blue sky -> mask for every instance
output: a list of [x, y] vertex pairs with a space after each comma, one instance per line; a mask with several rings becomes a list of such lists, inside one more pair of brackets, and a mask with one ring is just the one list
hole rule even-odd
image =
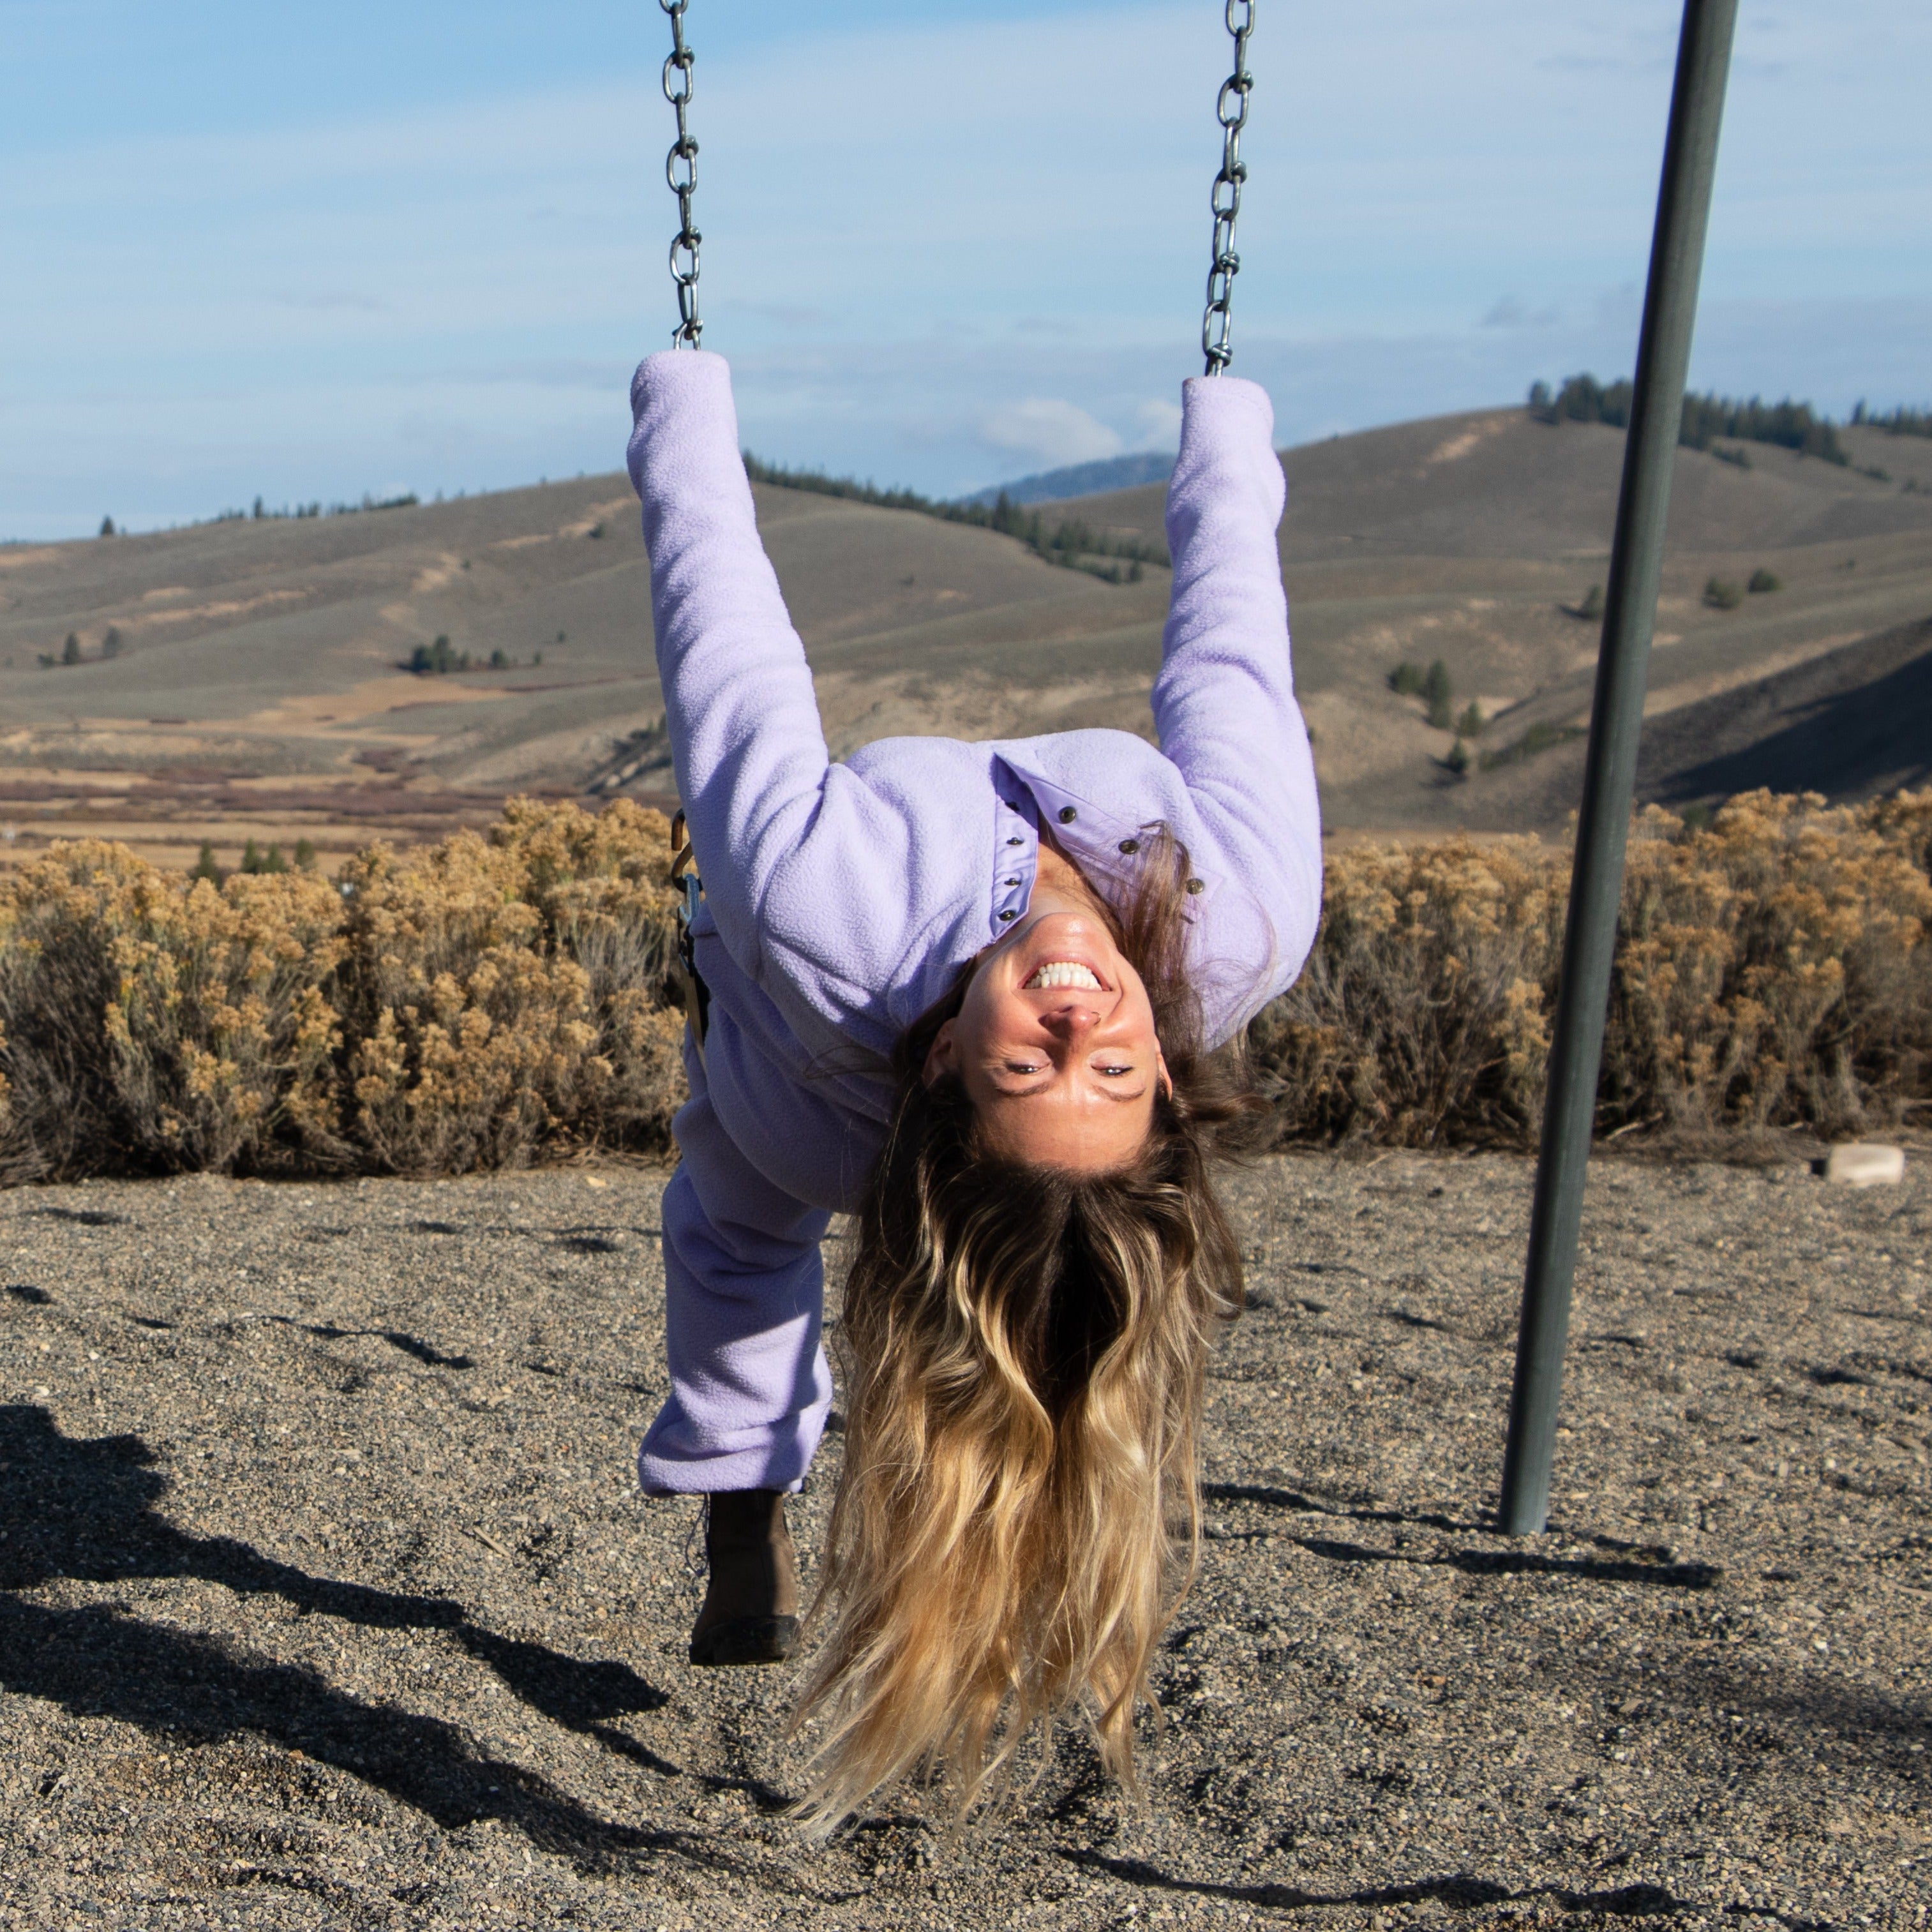
[[[666, 340], [676, 311], [663, 262], [674, 210], [661, 171], [671, 127], [658, 80], [669, 29], [654, 0], [541, 8], [490, 0], [275, 9], [211, 0], [172, 10], [115, 0], [0, 1], [0, 538], [85, 534], [106, 514], [143, 528], [242, 504], [491, 488], [619, 464], [629, 368]], [[734, 362], [746, 442], [765, 456], [948, 492], [1171, 438], [1180, 379], [1194, 372], [1216, 135], [1210, 105], [1228, 55], [1219, 0], [1096, 6], [1066, 0], [692, 0], [706, 340]], [[1271, 390], [1284, 441], [1516, 398], [1533, 377], [1630, 369], [1677, 24], [1673, 0], [1259, 0], [1234, 365]], [[1743, 0], [1693, 375], [1700, 386], [1808, 396], [1825, 407], [1932, 400], [1932, 11], [1919, 0]]]

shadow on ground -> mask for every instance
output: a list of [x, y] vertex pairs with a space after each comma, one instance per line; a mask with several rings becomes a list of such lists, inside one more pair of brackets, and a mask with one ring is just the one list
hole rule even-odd
[[137, 1578], [194, 1577], [244, 1593], [274, 1592], [297, 1610], [374, 1628], [445, 1628], [523, 1702], [556, 1721], [614, 1745], [610, 1719], [663, 1706], [666, 1695], [621, 1663], [577, 1660], [540, 1645], [492, 1634], [448, 1598], [392, 1593], [310, 1574], [234, 1540], [185, 1535], [154, 1512], [166, 1484], [146, 1445], [133, 1436], [70, 1438], [37, 1406], [0, 1406], [0, 1468], [6, 1475], [7, 1514], [0, 1527], [0, 1686], [58, 1703], [76, 1715], [112, 1717], [159, 1735], [200, 1741], [254, 1732], [370, 1782], [449, 1829], [491, 1817], [524, 1833], [532, 1844], [590, 1868], [665, 1852], [709, 1864], [728, 1864], [693, 1834], [622, 1827], [598, 1817], [538, 1775], [476, 1752], [458, 1730], [441, 1720], [358, 1700], [332, 1687], [311, 1669], [262, 1659], [219, 1638], [160, 1628], [112, 1604], [65, 1610], [22, 1600], [13, 1594], [64, 1578], [107, 1585]]
[[[1544, 1574], [1670, 1588], [1708, 1590], [1722, 1580], [1723, 1571], [1714, 1565], [1672, 1561], [1662, 1548], [1595, 1537], [1592, 1542], [1619, 1553], [1606, 1558], [1562, 1557], [1512, 1548], [1448, 1549], [1430, 1553], [1380, 1549], [1329, 1537], [1291, 1534], [1291, 1539], [1312, 1553], [1332, 1560], [1370, 1564], [1393, 1562], [1446, 1566], [1472, 1575]], [[1304, 1492], [1264, 1485], [1211, 1483], [1203, 1485], [1204, 1498], [1354, 1520], [1427, 1527], [1453, 1533], [1496, 1534], [1492, 1528], [1435, 1514], [1349, 1508], [1318, 1501]]]
[[1089, 1852], [1068, 1853], [1070, 1861], [1149, 1890], [1179, 1892], [1280, 1910], [1346, 1906], [1376, 1907], [1435, 1904], [1463, 1910], [1512, 1904], [1555, 1903], [1568, 1912], [1633, 1917], [1672, 1914], [1683, 1906], [1665, 1887], [1641, 1883], [1608, 1889], [1578, 1890], [1546, 1885], [1516, 1889], [1465, 1874], [1344, 1892], [1318, 1892], [1276, 1883], [1240, 1884], [1196, 1880], [1176, 1876], [1142, 1860], [1112, 1858]]

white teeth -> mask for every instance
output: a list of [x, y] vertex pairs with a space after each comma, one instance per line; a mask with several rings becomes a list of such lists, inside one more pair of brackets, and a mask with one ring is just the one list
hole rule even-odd
[[1076, 962], [1051, 962], [1040, 967], [1025, 983], [1026, 989], [1046, 990], [1071, 988], [1099, 991], [1104, 990], [1102, 982], [1088, 967]]

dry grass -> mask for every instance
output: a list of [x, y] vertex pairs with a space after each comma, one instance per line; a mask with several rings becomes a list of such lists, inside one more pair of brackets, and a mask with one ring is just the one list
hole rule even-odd
[[[682, 1090], [680, 1016], [668, 998], [674, 931], [663, 817], [621, 800], [598, 813], [513, 800], [488, 838], [466, 831], [412, 851], [371, 846], [332, 882], [302, 872], [194, 882], [101, 841], [63, 844], [0, 884], [0, 1177], [14, 1182], [122, 1171], [456, 1172], [510, 1166], [599, 1147], [664, 1150]], [[1795, 1125], [1830, 1138], [1890, 1124], [1932, 1097], [1932, 792], [1850, 808], [1761, 792], [1737, 797], [1703, 828], [1653, 810], [1633, 826], [1598, 1124], [1714, 1150]], [[1282, 1141], [1364, 1141], [1406, 1146], [1528, 1144], [1537, 1130], [1568, 874], [1564, 859], [1527, 838], [1478, 846], [1457, 838], [1431, 845], [1354, 848], [1330, 859], [1323, 928], [1300, 982], [1256, 1020], [1250, 1039]]]

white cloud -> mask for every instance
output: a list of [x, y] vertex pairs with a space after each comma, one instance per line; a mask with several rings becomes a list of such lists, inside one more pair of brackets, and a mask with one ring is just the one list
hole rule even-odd
[[1178, 448], [1182, 422], [1182, 410], [1178, 404], [1164, 400], [1150, 399], [1138, 404], [1135, 412], [1139, 430], [1137, 446], [1147, 448], [1167, 449]]
[[1123, 448], [1121, 436], [1076, 404], [1064, 399], [1035, 398], [994, 410], [982, 418], [980, 430], [985, 440], [995, 448], [1032, 460], [1043, 467], [1060, 466], [1114, 456]]

